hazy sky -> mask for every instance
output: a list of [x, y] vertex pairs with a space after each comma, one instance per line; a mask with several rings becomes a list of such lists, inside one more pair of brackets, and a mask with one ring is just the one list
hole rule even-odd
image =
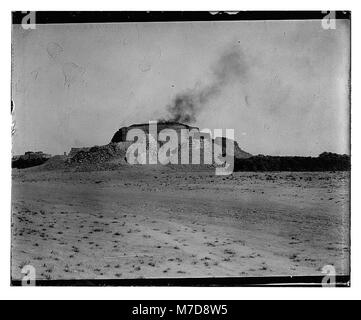
[[167, 107], [177, 95], [187, 92], [196, 92], [220, 82], [217, 77], [219, 62], [227, 58], [228, 51], [234, 53], [240, 68], [236, 73], [230, 66], [228, 70], [232, 75], [203, 104], [196, 116], [195, 125], [201, 128], [233, 128], [240, 147], [253, 154], [290, 155], [317, 155], [324, 151], [348, 153], [348, 136], [349, 26], [348, 21], [337, 20], [336, 30], [324, 30], [320, 21], [282, 21], [167, 23], [79, 24], [59, 25], [38, 25], [35, 30], [22, 30], [20, 26], [13, 26], [13, 60], [12, 97], [15, 107], [16, 132], [13, 141], [13, 154], [20, 154], [29, 150], [60, 154], [75, 147], [107, 144], [119, 127], [167, 117]]

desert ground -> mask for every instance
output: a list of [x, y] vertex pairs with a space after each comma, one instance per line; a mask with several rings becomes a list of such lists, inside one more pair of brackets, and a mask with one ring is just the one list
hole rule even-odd
[[294, 172], [236, 172], [229, 176], [215, 176], [214, 171], [209, 169], [185, 170], [162, 166], [128, 166], [116, 170], [87, 172], [68, 170], [13, 169], [12, 200], [12, 280], [21, 279], [23, 266], [30, 264], [36, 267], [36, 279], [114, 279], [184, 277], [226, 277], [312, 275], [321, 275], [323, 266], [332, 264], [340, 275], [349, 275], [349, 172], [298, 173]]

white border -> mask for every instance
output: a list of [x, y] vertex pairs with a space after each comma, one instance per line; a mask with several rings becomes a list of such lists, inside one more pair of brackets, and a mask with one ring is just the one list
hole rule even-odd
[[178, 3], [163, 0], [143, 1], [135, 3], [134, 1], [85, 1], [74, 4], [74, 0], [64, 0], [56, 2], [41, 0], [26, 1], [22, 0], [13, 1], [7, 3], [1, 2], [0, 18], [1, 46], [1, 91], [0, 126], [1, 152], [0, 163], [1, 177], [0, 246], [0, 299], [80, 299], [146, 299], [359, 299], [361, 286], [360, 267], [360, 254], [361, 232], [359, 232], [361, 208], [358, 193], [361, 174], [358, 164], [361, 163], [359, 143], [360, 139], [360, 98], [360, 58], [352, 59], [352, 143], [352, 250], [352, 269], [351, 288], [326, 289], [322, 288], [183, 288], [179, 287], [163, 288], [156, 287], [80, 288], [22, 288], [10, 287], [10, 185], [11, 181], [10, 170], [10, 153], [11, 147], [10, 130], [11, 126], [10, 107], [10, 69], [11, 17], [10, 12], [16, 10], [157, 10], [241, 10], [352, 10], [352, 58], [361, 57], [360, 46], [360, 23], [361, 13], [358, 9], [357, 1], [342, 0], [342, 2], [331, 0], [324, 1], [306, 0], [301, 2], [279, 1], [261, 1], [247, 0], [220, 1], [210, 0], [198, 3], [193, 0], [184, 0]]

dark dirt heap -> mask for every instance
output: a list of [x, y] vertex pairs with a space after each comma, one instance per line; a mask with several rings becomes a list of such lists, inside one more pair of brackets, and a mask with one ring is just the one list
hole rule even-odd
[[31, 167], [40, 165], [44, 163], [50, 159], [52, 155], [46, 154], [40, 151], [38, 152], [33, 152], [29, 151], [24, 154], [25, 155], [14, 156], [12, 159], [12, 168], [19, 168], [19, 169]]

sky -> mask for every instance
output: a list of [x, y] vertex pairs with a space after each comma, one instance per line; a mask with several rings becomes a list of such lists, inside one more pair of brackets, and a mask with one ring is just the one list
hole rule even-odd
[[21, 154], [27, 151], [42, 151], [53, 154], [62, 154], [75, 147], [109, 144], [113, 135], [120, 127], [151, 120], [170, 118], [177, 97], [191, 97], [194, 114], [191, 124], [203, 129], [234, 129], [236, 139], [242, 149], [253, 154], [316, 156], [323, 152], [349, 153], [349, 62], [350, 50], [348, 21], [336, 20], [336, 29], [323, 29], [320, 21], [269, 21], [185, 22], [37, 25], [35, 30], [23, 30], [20, 25], [14, 25], [12, 33], [12, 98], [14, 106], [13, 119], [15, 130], [13, 137], [13, 154]]

